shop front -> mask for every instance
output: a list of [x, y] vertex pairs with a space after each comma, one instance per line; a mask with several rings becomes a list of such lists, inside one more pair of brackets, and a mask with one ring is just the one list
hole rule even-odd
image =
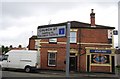
[[86, 61], [87, 59], [86, 64], [86, 71], [89, 72], [107, 72], [114, 73], [115, 71], [115, 50], [112, 48], [96, 48], [90, 47], [92, 48], [88, 47], [86, 49], [86, 59], [87, 57]]

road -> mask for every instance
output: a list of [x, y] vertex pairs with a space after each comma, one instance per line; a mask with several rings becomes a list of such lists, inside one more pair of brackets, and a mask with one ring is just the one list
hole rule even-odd
[[100, 77], [95, 77], [94, 75], [90, 76], [85, 76], [77, 74], [70, 74], [70, 78], [66, 78], [65, 76], [65, 72], [61, 73], [57, 74], [59, 73], [46, 73], [38, 72], [34, 73], [36, 72], [32, 73], [26, 73], [23, 71], [18, 71], [10, 70], [8, 71], [2, 71], [2, 79], [15, 79], [13, 78], [18, 79], [118, 79], [120, 78], [112, 77], [108, 77], [102, 78], [104, 77], [98, 78]]

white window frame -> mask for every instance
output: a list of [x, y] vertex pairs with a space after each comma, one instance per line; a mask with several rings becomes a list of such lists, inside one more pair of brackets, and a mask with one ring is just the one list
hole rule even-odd
[[113, 31], [112, 30], [108, 30], [108, 39], [112, 39]]
[[[48, 66], [56, 66], [56, 52], [48, 52]], [[55, 58], [50, 58], [50, 54], [55, 54]], [[55, 62], [55, 64], [50, 64], [50, 60], [54, 60]]]
[[[77, 43], [77, 32], [75, 31], [71, 31], [70, 34], [70, 43]], [[75, 33], [74, 36], [71, 36], [71, 33]], [[74, 38], [74, 42], [73, 40]]]
[[35, 47], [33, 48], [38, 49], [39, 41], [37, 40], [35, 40]]

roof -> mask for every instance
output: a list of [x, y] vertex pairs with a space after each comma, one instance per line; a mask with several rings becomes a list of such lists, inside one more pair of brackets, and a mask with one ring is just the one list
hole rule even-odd
[[37, 36], [36, 35], [32, 35], [34, 36], [30, 37], [30, 39], [37, 39]]
[[7, 54], [12, 52], [13, 53], [29, 53], [34, 52], [34, 53], [38, 51], [32, 50], [9, 50], [11, 51], [7, 52]]
[[71, 28], [83, 28], [96, 29], [115, 29], [115, 27], [106, 26], [102, 25], [97, 25], [96, 23], [96, 27], [91, 27], [91, 24], [77, 21], [69, 21], [67, 22], [65, 22], [56, 24], [52, 24], [46, 25], [38, 26], [38, 30], [40, 28], [49, 27], [56, 26], [67, 25], [67, 23], [70, 22], [71, 24]]

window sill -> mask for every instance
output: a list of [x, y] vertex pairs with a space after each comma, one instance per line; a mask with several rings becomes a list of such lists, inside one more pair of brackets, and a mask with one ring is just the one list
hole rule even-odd
[[112, 66], [109, 64], [92, 64], [94, 63], [90, 64], [92, 66]]
[[48, 67], [56, 67], [56, 65], [48, 65]]
[[78, 44], [76, 43], [71, 43], [70, 41], [70, 44]]

